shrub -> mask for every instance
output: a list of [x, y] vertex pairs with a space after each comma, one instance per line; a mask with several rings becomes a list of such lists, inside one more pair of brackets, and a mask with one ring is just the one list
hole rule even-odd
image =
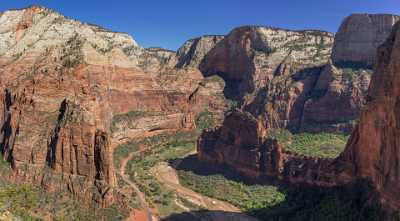
[[127, 142], [116, 147], [116, 148], [113, 153], [114, 164], [115, 164], [118, 169], [120, 166], [120, 162], [122, 158], [127, 156], [130, 152], [138, 151], [139, 149], [136, 143], [131, 142]]
[[113, 116], [112, 120], [111, 131], [116, 131], [117, 124], [121, 122], [127, 122], [134, 121], [141, 118], [146, 117], [156, 116], [164, 114], [162, 112], [146, 111], [129, 111], [129, 112]]
[[196, 174], [190, 171], [179, 170], [178, 173], [182, 186], [183, 185], [203, 195], [225, 201], [245, 210], [259, 209], [276, 205], [285, 200], [284, 194], [278, 191], [276, 187], [265, 185], [248, 185], [244, 183], [231, 180], [229, 180], [222, 175], [204, 175], [204, 176]]
[[281, 129], [270, 130], [270, 137], [275, 138], [282, 144], [284, 145], [287, 150], [303, 155], [310, 156], [330, 158], [334, 158], [338, 156], [344, 149], [346, 144], [349, 137], [343, 134], [325, 133], [312, 134], [308, 133], [291, 134], [288, 130]]
[[143, 144], [150, 148], [140, 156], [134, 158], [128, 162], [128, 169], [127, 171], [130, 177], [138, 186], [141, 191], [145, 194], [149, 204], [157, 208], [164, 215], [176, 210], [175, 205], [173, 201], [175, 197], [172, 191], [166, 190], [151, 173], [151, 169], [158, 163], [167, 161], [178, 158], [181, 158], [187, 155], [195, 149], [195, 144], [198, 134], [196, 131], [183, 131], [170, 134], [163, 134], [148, 138], [138, 143], [135, 145]]
[[196, 122], [197, 128], [201, 130], [206, 129], [214, 128], [216, 126], [216, 122], [214, 114], [208, 111], [208, 110], [204, 110], [206, 111], [201, 112], [198, 116], [196, 120]]

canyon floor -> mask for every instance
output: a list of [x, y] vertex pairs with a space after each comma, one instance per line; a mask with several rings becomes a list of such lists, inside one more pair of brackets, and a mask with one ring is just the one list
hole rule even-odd
[[[163, 221], [176, 220], [197, 220], [212, 221], [235, 220], [251, 221], [264, 220], [308, 220], [309, 216], [316, 220], [337, 220], [341, 217], [352, 217], [363, 220], [363, 217], [369, 217], [380, 216], [377, 209], [360, 210], [361, 207], [367, 206], [368, 198], [360, 198], [363, 193], [369, 189], [363, 186], [355, 193], [352, 187], [330, 188], [321, 188], [286, 185], [279, 181], [265, 183], [265, 181], [255, 182], [245, 178], [226, 167], [216, 168], [198, 160], [195, 148], [195, 142], [199, 133], [198, 131], [180, 131], [167, 133], [145, 138], [143, 140], [118, 146], [114, 157], [117, 165], [121, 165], [119, 172], [125, 184], [121, 184], [121, 189], [126, 184], [133, 189], [140, 202], [135, 211], [141, 211], [148, 216], [147, 220], [159, 220]], [[284, 130], [278, 130], [270, 135], [280, 139], [284, 143], [288, 145], [290, 150], [304, 155], [336, 158], [344, 149], [348, 136], [327, 133], [313, 134], [293, 134]], [[128, 156], [118, 157], [118, 153], [129, 152]], [[133, 214], [126, 220], [133, 220], [138, 215]]]
[[142, 47], [129, 35], [69, 18], [53, 10], [38, 6], [2, 12], [0, 18], [0, 220], [47, 221], [96, 221], [226, 221], [382, 221], [389, 213], [400, 209], [400, 135], [400, 80], [399, 74], [400, 40], [400, 16], [385, 14], [353, 14], [344, 19], [336, 34], [320, 30], [291, 30], [255, 25], [237, 27], [224, 35], [208, 35], [188, 40], [176, 51]]
[[[363, 196], [371, 189], [361, 183], [354, 192], [354, 187], [324, 188], [290, 185], [286, 185], [280, 181], [262, 182], [255, 182], [239, 175], [227, 167], [214, 167], [197, 159], [196, 144], [200, 131], [194, 130], [185, 131], [166, 131], [162, 133], [151, 134], [123, 143], [115, 145], [114, 160], [117, 169], [118, 186], [131, 200], [131, 212], [117, 216], [112, 211], [98, 212], [96, 217], [89, 215], [85, 209], [77, 210], [79, 204], [68, 212], [60, 199], [53, 199], [50, 195], [27, 186], [26, 189], [6, 189], [0, 185], [0, 201], [9, 200], [16, 200], [15, 208], [5, 208], [20, 216], [25, 213], [24, 220], [35, 220], [39, 218], [46, 220], [52, 220], [51, 211], [63, 208], [57, 212], [60, 221], [69, 217], [79, 217], [83, 220], [95, 220], [99, 217], [109, 217], [105, 220], [150, 221], [185, 221], [189, 220], [208, 221], [237, 221], [286, 220], [314, 220], [339, 220], [343, 217], [351, 217], [355, 220], [380, 220], [372, 218], [380, 215], [378, 208], [371, 208], [368, 203], [371, 198]], [[270, 134], [299, 154], [334, 158], [343, 151], [348, 136], [327, 133], [315, 134], [293, 134], [284, 130], [278, 130]], [[18, 196], [19, 194], [32, 196], [31, 205], [24, 204]], [[50, 209], [41, 198], [45, 198], [54, 203]], [[75, 202], [66, 193], [64, 202]], [[20, 193], [14, 196], [7, 195], [7, 191]], [[2, 215], [7, 217], [7, 212]]]

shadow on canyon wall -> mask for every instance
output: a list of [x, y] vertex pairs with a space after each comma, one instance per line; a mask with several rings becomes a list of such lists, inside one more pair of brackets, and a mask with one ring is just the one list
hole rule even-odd
[[[230, 180], [244, 183], [248, 185], [255, 185], [259, 184], [275, 186], [279, 192], [284, 193], [285, 197], [284, 201], [269, 207], [253, 209], [245, 211], [241, 214], [228, 213], [223, 211], [197, 211], [186, 213], [174, 214], [162, 220], [165, 221], [178, 221], [182, 220], [205, 221], [212, 221], [216, 220], [221, 221], [227, 220], [234, 221], [245, 221], [242, 216], [248, 215], [259, 218], [259, 220], [272, 221], [373, 221], [396, 220], [393, 215], [387, 215], [377, 201], [377, 196], [369, 182], [364, 180], [360, 180], [350, 185], [329, 188], [300, 185], [289, 185], [277, 180], [266, 178], [257, 181], [245, 179], [230, 169], [223, 166], [213, 167], [212, 165], [198, 161], [196, 155], [191, 155], [182, 160], [170, 162], [172, 166], [176, 166], [177, 170], [189, 171], [200, 176], [221, 175]], [[212, 217], [217, 213], [219, 218], [215, 219]]]

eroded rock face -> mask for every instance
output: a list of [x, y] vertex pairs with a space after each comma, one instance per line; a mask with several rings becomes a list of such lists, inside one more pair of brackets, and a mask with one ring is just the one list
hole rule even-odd
[[[287, 180], [292, 183], [305, 183], [313, 185], [326, 186], [340, 185], [357, 181], [361, 178], [372, 182], [380, 196], [382, 203], [392, 209], [396, 210], [400, 209], [399, 180], [400, 114], [400, 65], [398, 61], [400, 57], [400, 23], [397, 23], [387, 41], [379, 49], [377, 53], [377, 64], [366, 99], [367, 103], [361, 114], [360, 120], [350, 139], [344, 152], [335, 160], [299, 156], [287, 151], [274, 140], [266, 139], [268, 131], [262, 123], [262, 121], [249, 114], [238, 111], [227, 116], [222, 127], [214, 130], [204, 132], [198, 144], [199, 158], [208, 162], [228, 165], [245, 175], [252, 178], [259, 178], [263, 176], [271, 176], [275, 178]], [[324, 87], [325, 81], [320, 81], [317, 85]], [[338, 71], [330, 66], [332, 74]]]
[[[204, 74], [218, 74], [226, 80], [225, 96], [240, 101], [240, 108], [251, 113], [257, 118], [261, 116], [269, 127], [278, 128], [285, 128], [295, 132], [337, 132], [349, 134], [352, 130], [365, 100], [366, 92], [371, 78], [373, 62], [377, 48], [389, 34], [391, 29], [398, 17], [393, 15], [352, 15], [344, 21], [333, 43], [333, 36], [328, 33], [317, 31], [305, 31], [299, 32], [261, 27], [243, 27], [235, 29], [216, 45], [203, 59], [200, 68]], [[331, 50], [333, 45], [334, 51], [331, 57]]]
[[234, 167], [239, 171], [251, 177], [256, 177], [261, 169], [259, 148], [264, 142], [266, 138], [266, 134], [265, 127], [258, 122], [252, 115], [238, 111], [234, 111], [227, 116], [224, 121], [223, 126], [217, 129], [209, 131], [205, 131], [198, 142], [198, 155], [200, 160], [208, 161], [218, 164], [226, 164]]
[[399, 16], [391, 15], [354, 14], [345, 19], [335, 37], [335, 41], [332, 53], [332, 61], [327, 64], [321, 73], [317, 83], [310, 95], [310, 99], [305, 103], [300, 127], [300, 131], [313, 132], [317, 132], [322, 131], [351, 133], [356, 121], [365, 102], [367, 91], [371, 77], [378, 46], [382, 44], [389, 35], [394, 24], [399, 20]]
[[214, 35], [204, 36], [197, 38], [189, 40], [180, 47], [177, 52], [178, 62], [175, 66], [179, 68], [188, 67], [198, 67], [202, 63], [204, 58], [209, 52], [211, 50], [224, 38], [224, 36]]
[[336, 185], [339, 183], [344, 183], [348, 180], [337, 180], [338, 170], [333, 159], [321, 159], [314, 157], [308, 157], [297, 155], [286, 150], [276, 139], [268, 138], [268, 130], [262, 123], [263, 121], [256, 119], [248, 113], [236, 110], [231, 113], [226, 117], [222, 127], [204, 132], [198, 142], [198, 159], [217, 165], [227, 165], [234, 169], [241, 174], [254, 180], [261, 180], [267, 177], [287, 181], [291, 183], [297, 183], [328, 186]]
[[275, 76], [287, 77], [294, 74], [298, 71], [305, 68], [315, 67], [326, 63], [328, 59], [333, 41], [333, 36], [328, 33], [320, 31], [292, 31], [263, 27], [247, 26], [234, 29], [219, 43], [207, 54], [200, 65], [200, 70], [206, 74], [217, 74], [223, 77], [229, 85], [236, 90], [232, 92], [231, 96], [241, 99], [247, 94], [255, 94], [262, 88], [269, 84]]
[[139, 66], [144, 70], [148, 72], [159, 72], [163, 70], [163, 69], [167, 69], [175, 66], [177, 62], [177, 59], [176, 52], [159, 48], [148, 48], [144, 50], [143, 51], [139, 57]]
[[335, 37], [335, 45], [332, 52], [332, 59], [334, 64], [347, 63], [356, 63], [363, 66], [371, 67], [374, 65], [376, 56], [376, 50], [386, 39], [389, 35], [394, 24], [398, 21], [400, 17], [398, 16], [386, 14], [355, 14], [346, 18], [340, 27]]
[[307, 101], [304, 103], [301, 121], [299, 130], [301, 131], [318, 133], [322, 131], [329, 132], [342, 132], [347, 134], [351, 133], [360, 114], [361, 109], [365, 103], [368, 88], [372, 73], [372, 69], [362, 69], [342, 68], [334, 66], [332, 63], [328, 63], [323, 69], [312, 91], [309, 92]]
[[359, 124], [354, 131], [349, 141], [345, 151], [339, 159], [343, 162], [349, 170], [351, 176], [357, 176], [366, 178], [371, 180], [376, 187], [381, 196], [383, 203], [393, 208], [400, 209], [399, 180], [399, 169], [400, 127], [400, 87], [400, 67], [399, 63], [400, 53], [400, 27], [397, 23], [391, 35], [387, 40], [379, 49], [377, 55], [378, 60], [375, 73], [374, 73], [369, 91], [367, 105], [361, 115]]
[[112, 163], [112, 152], [109, 135], [106, 132], [96, 129], [95, 120], [89, 111], [82, 108], [77, 104], [66, 100], [61, 104], [60, 113], [56, 127], [54, 129], [47, 154], [47, 159], [49, 166], [59, 173], [63, 173], [81, 176], [93, 177], [99, 180], [103, 180], [112, 186], [114, 185], [114, 173]]
[[[50, 190], [67, 189], [86, 200], [94, 199], [103, 205], [113, 202], [112, 192], [108, 189], [116, 184], [112, 156], [113, 148], [127, 139], [132, 138], [148, 131], [186, 129], [195, 127], [195, 116], [206, 108], [213, 107], [215, 112], [227, 109], [223, 98], [217, 94], [222, 93], [223, 85], [207, 80], [196, 68], [175, 69], [177, 58], [174, 52], [154, 48], [150, 49], [143, 49], [128, 35], [109, 31], [95, 26], [68, 19], [53, 11], [40, 7], [31, 7], [23, 10], [7, 11], [0, 15], [0, 106], [0, 148], [6, 160], [10, 162], [14, 170], [13, 179], [23, 182], [29, 181], [44, 186]], [[116, 125], [116, 117], [121, 115], [137, 116], [136, 120], [127, 126]]]

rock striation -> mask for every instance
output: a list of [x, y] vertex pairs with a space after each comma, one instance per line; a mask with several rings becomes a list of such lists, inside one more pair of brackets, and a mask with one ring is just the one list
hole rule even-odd
[[274, 28], [251, 26], [247, 26], [234, 29], [204, 57], [203, 61], [200, 65], [200, 69], [205, 75], [217, 74], [224, 78], [224, 79], [234, 91], [230, 95], [238, 99], [242, 99], [245, 95], [249, 96], [247, 103], [251, 102], [251, 96], [254, 96], [277, 76], [280, 78], [287, 78], [302, 69], [314, 67], [325, 64], [329, 57], [333, 41], [332, 34], [320, 31], [292, 31]]
[[[0, 14], [0, 102], [0, 149], [4, 158], [11, 163], [14, 172], [12, 178], [20, 182], [32, 182], [45, 187], [49, 190], [67, 189], [87, 201], [95, 199], [102, 205], [110, 204], [119, 199], [114, 199], [112, 189], [116, 184], [112, 156], [113, 148], [126, 140], [150, 131], [177, 130], [195, 127], [195, 119], [197, 114], [210, 107], [215, 112], [221, 112], [227, 107], [223, 98], [218, 95], [223, 89], [223, 85], [204, 77], [198, 69], [189, 67], [180, 69], [175, 68], [178, 58], [175, 52], [155, 48], [145, 49], [141, 47], [127, 34], [113, 32], [94, 25], [79, 22], [65, 17], [54, 11], [41, 7], [34, 6], [25, 9], [8, 11]], [[136, 120], [127, 125], [118, 121], [120, 116], [135, 116]]]
[[360, 113], [360, 111], [366, 101], [367, 92], [372, 73], [372, 68], [374, 65], [378, 46], [382, 44], [389, 35], [393, 26], [400, 17], [394, 15], [372, 14], [355, 14], [346, 18], [343, 22], [338, 32], [335, 36], [335, 42], [332, 51], [331, 61], [323, 69], [312, 93], [312, 97], [305, 103], [300, 127], [300, 131], [315, 132], [323, 131], [334, 132], [342, 132], [350, 134]]
[[335, 44], [332, 51], [332, 59], [334, 64], [349, 63], [356, 63], [361, 66], [370, 67], [374, 65], [376, 58], [376, 50], [386, 39], [389, 35], [395, 23], [399, 20], [399, 16], [387, 14], [353, 14], [345, 19], [341, 25], [335, 37]]
[[373, 70], [369, 69], [347, 67], [345, 68], [336, 66], [329, 62], [322, 70], [314, 87], [309, 93], [309, 97], [304, 103], [300, 123], [298, 128], [300, 132], [311, 132], [316, 133], [320, 131], [350, 134], [353, 129], [360, 114], [361, 109], [365, 103], [369, 84]]
[[345, 181], [336, 179], [338, 171], [334, 163], [334, 159], [322, 159], [314, 157], [307, 157], [298, 155], [287, 151], [276, 139], [268, 137], [269, 131], [262, 123], [263, 121], [258, 120], [248, 113], [236, 110], [227, 115], [222, 126], [216, 129], [205, 131], [198, 141], [198, 156], [199, 160], [211, 163], [217, 165], [226, 165], [234, 169], [241, 174], [253, 180], [262, 180], [272, 178], [287, 181], [292, 183], [315, 184], [326, 186], [332, 186]]
[[[112, 32], [97, 26], [69, 19], [49, 9], [34, 6], [25, 9], [7, 11], [0, 14], [0, 121], [0, 152], [13, 168], [12, 179], [19, 182], [32, 182], [52, 191], [66, 189], [87, 201], [94, 200], [104, 206], [120, 200], [114, 197], [113, 189], [116, 183], [112, 155], [114, 147], [129, 140], [156, 132], [196, 128], [196, 117], [205, 110], [221, 115], [229, 108], [234, 110], [227, 114], [221, 127], [204, 132], [198, 143], [199, 159], [218, 164], [227, 164], [251, 178], [274, 177], [292, 182], [330, 186], [353, 181], [353, 177], [370, 178], [387, 204], [399, 209], [397, 154], [398, 134], [396, 76], [397, 68], [398, 26], [375, 57], [375, 49], [384, 41], [398, 17], [390, 15], [353, 15], [346, 19], [336, 36], [322, 31], [293, 31], [268, 27], [250, 26], [236, 28], [225, 36], [205, 36], [187, 41], [177, 52], [156, 48], [142, 48], [128, 34]], [[318, 132], [322, 131], [350, 133], [366, 101], [367, 106], [345, 152], [336, 160], [302, 157], [286, 151], [276, 140], [268, 138], [269, 128], [285, 128], [295, 131]], [[367, 91], [376, 57], [378, 61], [368, 97]]]
[[399, 165], [400, 131], [399, 126], [400, 120], [400, 92], [399, 88], [400, 80], [400, 68], [399, 64], [400, 48], [400, 24], [397, 23], [390, 36], [386, 41], [379, 49], [377, 55], [377, 65], [372, 80], [368, 95], [367, 104], [361, 115], [359, 124], [354, 131], [350, 139], [344, 152], [339, 159], [349, 171], [349, 176], [355, 176], [370, 179], [380, 194], [383, 203], [395, 209], [400, 209], [399, 180]]
[[178, 50], [176, 54], [178, 58], [178, 63], [177, 61], [176, 67], [180, 68], [187, 67], [193, 67], [198, 68], [201, 63], [202, 63], [204, 58], [212, 49], [218, 45], [220, 41], [224, 39], [224, 36], [218, 35], [207, 35], [209, 36], [204, 36], [186, 41]]
[[355, 182], [360, 179], [370, 181], [376, 189], [383, 204], [389, 208], [395, 210], [400, 210], [399, 181], [399, 156], [400, 131], [399, 122], [400, 92], [399, 88], [400, 82], [400, 66], [398, 61], [400, 54], [400, 23], [397, 23], [387, 40], [379, 48], [376, 55], [377, 63], [366, 98], [366, 104], [361, 113], [360, 119], [347, 144], [345, 151], [337, 159], [325, 159], [299, 156], [287, 151], [275, 140], [268, 138], [268, 125], [263, 125], [263, 120], [258, 119], [246, 112], [236, 111], [229, 114], [220, 128], [204, 132], [198, 143], [199, 159], [216, 164], [226, 164], [252, 179], [267, 177], [272, 177], [290, 182], [321, 186], [335, 186]]
[[[365, 97], [371, 77], [374, 56], [377, 48], [389, 34], [392, 27], [399, 17], [392, 15], [352, 15], [343, 22], [338, 34], [334, 38], [331, 34], [320, 31], [293, 31], [271, 28], [250, 26], [237, 28], [232, 31], [212, 49], [208, 53], [201, 62], [199, 68], [206, 75], [217, 74], [224, 78], [226, 85], [224, 92], [226, 97], [239, 101], [241, 109], [249, 112], [257, 118], [261, 116], [269, 127], [278, 128], [285, 128], [295, 132], [332, 132], [351, 133], [361, 108], [365, 102]], [[350, 58], [352, 54], [361, 54], [357, 60]], [[351, 38], [355, 44], [343, 45], [343, 42], [351, 42]], [[373, 36], [366, 38], [360, 38], [356, 36]], [[340, 57], [339, 54], [350, 55]], [[359, 40], [367, 46], [362, 46]]]

